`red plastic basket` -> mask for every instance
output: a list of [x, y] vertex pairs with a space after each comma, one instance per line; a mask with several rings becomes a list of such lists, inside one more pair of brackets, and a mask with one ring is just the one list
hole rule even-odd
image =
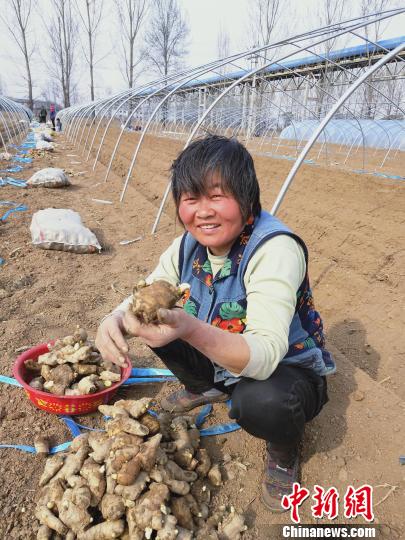
[[15, 378], [23, 387], [28, 397], [38, 408], [50, 413], [59, 414], [76, 415], [89, 413], [97, 410], [98, 406], [109, 402], [118, 389], [130, 376], [132, 367], [129, 358], [126, 359], [127, 367], [121, 369], [121, 380], [110, 387], [101, 391], [92, 394], [80, 396], [58, 396], [50, 393], [37, 390], [29, 386], [29, 382], [36, 376], [30, 370], [26, 369], [24, 362], [29, 359], [36, 361], [40, 355], [49, 352], [48, 344], [44, 343], [32, 348], [21, 354], [16, 360], [13, 369], [13, 374]]

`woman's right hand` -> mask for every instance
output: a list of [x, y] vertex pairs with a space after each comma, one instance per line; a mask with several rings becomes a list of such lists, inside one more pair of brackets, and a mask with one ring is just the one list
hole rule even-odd
[[128, 352], [129, 348], [124, 336], [126, 333], [123, 322], [124, 318], [124, 311], [116, 311], [107, 317], [100, 325], [97, 331], [95, 342], [96, 347], [100, 352], [103, 359], [114, 363], [122, 367], [126, 366], [125, 356]]

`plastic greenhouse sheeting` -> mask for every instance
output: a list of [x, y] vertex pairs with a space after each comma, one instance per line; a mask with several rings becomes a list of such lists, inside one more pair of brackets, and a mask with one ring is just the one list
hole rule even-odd
[[[369, 147], [397, 150], [405, 150], [405, 120], [373, 120], [361, 119], [355, 120], [337, 119], [330, 121], [318, 138], [318, 142], [322, 143], [326, 142], [351, 146], [363, 145]], [[319, 124], [320, 120], [306, 120], [299, 122], [295, 122], [282, 130], [279, 138], [300, 141], [304, 141], [308, 140]]]

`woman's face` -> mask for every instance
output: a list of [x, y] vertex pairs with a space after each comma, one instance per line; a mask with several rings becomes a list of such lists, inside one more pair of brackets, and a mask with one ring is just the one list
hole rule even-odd
[[196, 195], [189, 193], [185, 193], [181, 196], [178, 213], [180, 218], [186, 229], [201, 244], [209, 248], [214, 255], [223, 255], [228, 253], [232, 245], [244, 228], [244, 221], [241, 214], [239, 206], [235, 198], [222, 190], [220, 181], [214, 174], [212, 178], [206, 195]]

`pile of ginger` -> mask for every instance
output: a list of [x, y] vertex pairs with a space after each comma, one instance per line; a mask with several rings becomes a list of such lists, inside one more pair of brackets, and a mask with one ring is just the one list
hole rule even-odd
[[161, 540], [238, 540], [245, 528], [243, 516], [234, 511], [221, 506], [212, 514], [209, 506], [213, 487], [223, 485], [219, 464], [213, 464], [206, 450], [200, 447], [200, 437], [192, 416], [177, 416], [164, 412], [154, 415], [149, 412], [150, 398], [136, 400], [121, 400], [112, 405], [100, 405], [99, 410], [108, 418], [105, 432], [94, 431], [80, 435], [73, 440], [68, 453], [49, 456], [40, 480], [41, 490], [37, 501], [36, 516], [40, 523], [36, 539], [99, 540], [115, 539], [128, 540], [156, 539]]
[[48, 344], [49, 352], [39, 356], [37, 362], [28, 359], [24, 364], [27, 370], [34, 375], [29, 384], [32, 388], [58, 395], [84, 395], [94, 393], [109, 387], [121, 380], [121, 371], [119, 367], [102, 359], [101, 355], [88, 339], [87, 332], [83, 329], [78, 327], [72, 335], [56, 340], [54, 344]]

